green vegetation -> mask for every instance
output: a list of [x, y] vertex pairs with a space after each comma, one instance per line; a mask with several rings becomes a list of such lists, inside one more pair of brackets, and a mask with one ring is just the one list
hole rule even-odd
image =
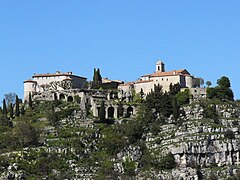
[[[217, 140], [228, 141], [237, 138], [233, 132], [229, 127], [232, 124], [237, 127], [239, 123], [238, 119], [230, 120], [226, 123], [221, 123], [221, 118], [217, 111], [217, 105], [229, 105], [229, 102], [222, 102], [222, 99], [215, 98], [204, 100], [197, 102], [199, 106], [203, 107], [203, 119], [189, 120], [182, 119], [180, 108], [189, 104], [190, 96], [189, 90], [180, 91], [180, 84], [171, 85], [169, 92], [162, 92], [162, 87], [158, 85], [154, 87], [154, 91], [146, 95], [142, 91], [138, 94], [133, 92], [133, 103], [138, 104], [138, 112], [136, 116], [128, 116], [124, 117], [124, 101], [116, 101], [114, 105], [118, 106], [118, 111], [119, 121], [111, 120], [112, 123], [105, 119], [105, 102], [99, 100], [98, 105], [101, 103], [98, 120], [92, 118], [90, 111], [90, 106], [87, 107], [89, 114], [87, 121], [73, 115], [80, 111], [79, 103], [81, 99], [75, 96], [75, 102], [70, 103], [57, 100], [57, 97], [53, 102], [43, 101], [36, 101], [32, 102], [30, 94], [28, 104], [18, 104], [19, 101], [16, 95], [15, 104], [10, 103], [8, 109], [5, 100], [3, 102], [3, 110], [0, 116], [0, 158], [0, 173], [6, 172], [7, 168], [17, 162], [17, 170], [23, 172], [27, 179], [81, 179], [82, 177], [76, 175], [82, 174], [89, 175], [89, 179], [115, 179], [118, 177], [124, 179], [133, 179], [140, 173], [144, 174], [151, 179], [151, 172], [169, 172], [170, 170], [179, 167], [173, 155], [170, 151], [169, 146], [179, 147], [183, 142], [191, 144], [196, 143], [202, 143], [206, 138], [210, 147], [214, 136]], [[230, 85], [225, 78], [217, 83], [222, 88], [229, 88]], [[194, 168], [199, 167], [195, 160], [186, 166]], [[201, 130], [201, 127], [206, 127], [212, 130], [208, 132]], [[217, 128], [223, 130], [221, 134], [213, 129]], [[231, 106], [238, 106], [237, 103], [232, 102]], [[210, 168], [218, 166], [213, 163]], [[96, 77], [99, 71], [95, 70]], [[121, 119], [121, 125], [113, 122], [120, 122]], [[200, 131], [195, 131], [198, 126]], [[13, 107], [15, 107], [15, 113], [13, 113]], [[176, 137], [180, 140], [175, 142]], [[196, 106], [193, 102], [191, 106]], [[210, 176], [205, 178], [214, 178]]]
[[94, 72], [92, 86], [93, 89], [99, 89], [101, 86], [102, 82], [102, 78], [100, 73], [100, 69], [99, 68], [97, 69], [94, 68]]
[[219, 99], [223, 101], [230, 100], [228, 101], [233, 101], [234, 95], [232, 90], [230, 89], [231, 85], [229, 78], [228, 78], [225, 76], [224, 76], [217, 80], [217, 83], [219, 85], [213, 88], [208, 88], [207, 91], [207, 96], [209, 99], [213, 99], [214, 98]]

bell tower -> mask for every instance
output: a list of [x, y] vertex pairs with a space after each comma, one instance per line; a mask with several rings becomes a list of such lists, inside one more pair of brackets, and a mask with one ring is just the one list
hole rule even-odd
[[156, 72], [165, 72], [165, 64], [161, 61], [157, 61], [156, 66]]

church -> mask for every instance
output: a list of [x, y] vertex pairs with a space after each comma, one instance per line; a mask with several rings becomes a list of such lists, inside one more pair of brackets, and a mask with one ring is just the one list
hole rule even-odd
[[118, 89], [125, 93], [126, 93], [134, 89], [136, 93], [139, 93], [141, 90], [146, 94], [154, 90], [154, 85], [161, 85], [162, 87], [163, 92], [168, 91], [169, 91], [169, 87], [171, 83], [173, 85], [179, 83], [182, 89], [183, 88], [195, 88], [200, 86], [200, 79], [195, 77], [189, 73], [186, 69], [174, 70], [169, 71], [165, 71], [165, 64], [161, 61], [157, 61], [155, 69], [156, 69], [154, 73], [141, 76], [137, 81], [125, 83], [118, 86]]

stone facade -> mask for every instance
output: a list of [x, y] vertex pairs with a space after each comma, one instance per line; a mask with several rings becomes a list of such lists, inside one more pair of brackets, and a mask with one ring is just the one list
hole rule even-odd
[[178, 70], [174, 70], [166, 72], [165, 71], [165, 66], [163, 62], [159, 60], [156, 64], [156, 71], [152, 74], [144, 75], [140, 77], [137, 81], [130, 83], [123, 84], [119, 85], [118, 89], [125, 92], [130, 91], [128, 90], [134, 89], [136, 93], [139, 93], [142, 89], [145, 94], [146, 94], [154, 90], [154, 85], [158, 85], [158, 84], [162, 86], [163, 91], [169, 91], [169, 88], [170, 84], [175, 84], [179, 83], [182, 89], [183, 88], [194, 88], [198, 86], [199, 86], [199, 78], [197, 78], [190, 74], [186, 69]]
[[62, 73], [58, 71], [56, 73], [52, 74], [34, 74], [32, 77], [32, 79], [24, 81], [24, 101], [27, 101], [29, 96], [29, 94], [40, 93], [47, 91], [55, 91], [62, 90], [79, 88], [83, 88], [86, 82], [86, 79], [88, 78], [77, 76], [78, 75], [73, 75], [72, 72]]

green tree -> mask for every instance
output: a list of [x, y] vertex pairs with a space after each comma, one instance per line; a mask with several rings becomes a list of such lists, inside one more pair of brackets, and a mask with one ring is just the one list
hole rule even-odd
[[17, 95], [16, 96], [15, 112], [15, 116], [19, 117], [20, 113], [19, 106], [19, 99]]
[[143, 101], [144, 95], [143, 89], [141, 87], [140, 94], [139, 92], [140, 96], [141, 102]]
[[195, 81], [195, 83], [197, 87], [201, 87], [204, 83], [204, 82], [203, 78], [196, 78]]
[[216, 98], [222, 100], [228, 100], [233, 101], [234, 99], [234, 95], [232, 90], [230, 89], [231, 85], [229, 78], [228, 78], [225, 76], [224, 76], [217, 80], [217, 83], [219, 85], [213, 88], [207, 88], [207, 97], [210, 99]]
[[13, 130], [13, 134], [17, 139], [18, 142], [21, 147], [33, 146], [38, 144], [39, 136], [40, 135], [39, 130], [29, 123], [24, 121], [21, 121], [17, 123]]
[[181, 110], [179, 110], [180, 108], [178, 104], [177, 99], [175, 96], [172, 100], [173, 114], [174, 118], [177, 119], [179, 117], [180, 113], [179, 111]]
[[28, 104], [30, 108], [33, 108], [32, 96], [30, 92], [29, 93], [29, 99]]
[[149, 110], [150, 112], [153, 109], [155, 109], [155, 113], [158, 114], [159, 114], [164, 117], [169, 117], [172, 113], [172, 102], [170, 97], [168, 93], [165, 92], [164, 94], [162, 91], [162, 86], [158, 85], [155, 85], [154, 87], [154, 91], [150, 92], [146, 97], [145, 105]]
[[118, 116], [121, 117], [123, 116], [124, 112], [123, 104], [120, 102], [120, 104], [118, 106]]
[[176, 93], [176, 98], [179, 106], [186, 104], [188, 104], [190, 100], [190, 95], [191, 97], [189, 89], [185, 89], [184, 91], [180, 92], [179, 91], [177, 95]]
[[170, 83], [169, 88], [169, 93], [171, 96], [175, 96], [178, 92], [180, 92], [181, 87], [179, 83], [172, 85], [172, 83]]
[[206, 84], [208, 88], [212, 85], [211, 81], [206, 81]]
[[7, 113], [7, 108], [5, 98], [3, 101], [3, 109], [2, 114], [6, 116], [8, 112]]
[[160, 168], [163, 169], [173, 169], [176, 165], [175, 159], [173, 154], [171, 152], [169, 153], [165, 156], [161, 158], [160, 163]]
[[99, 111], [99, 117], [100, 121], [104, 121], [105, 119], [106, 114], [105, 109], [105, 103], [102, 99], [101, 104]]
[[25, 109], [23, 105], [21, 108], [21, 115], [24, 115], [25, 113]]
[[225, 76], [222, 76], [221, 78], [217, 80], [217, 83], [220, 88], [230, 88], [231, 86], [231, 84], [229, 78]]
[[94, 68], [94, 73], [93, 77], [92, 88], [97, 89], [101, 87], [102, 82], [102, 78], [100, 73], [100, 69], [99, 68], [97, 69]]

